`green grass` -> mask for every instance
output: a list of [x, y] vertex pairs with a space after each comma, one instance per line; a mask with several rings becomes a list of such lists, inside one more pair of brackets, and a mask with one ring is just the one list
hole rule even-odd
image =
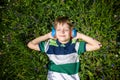
[[96, 39], [100, 41], [103, 45], [101, 49], [96, 51], [90, 52], [85, 52], [85, 54], [81, 56], [80, 55], [81, 66], [81, 70], [79, 74], [80, 74], [81, 80], [89, 80], [87, 79], [94, 80], [119, 80], [120, 74], [120, 34], [120, 25], [120, 10], [118, 7], [120, 6], [120, 2], [116, 0], [50, 0], [1, 0], [2, 5], [0, 7], [1, 12], [0, 21], [1, 21], [0, 26], [0, 80], [45, 80], [47, 75], [47, 70], [46, 65], [48, 62], [48, 57], [43, 53], [37, 51], [31, 50], [27, 47], [27, 43], [31, 40], [41, 35], [43, 35], [51, 31], [52, 24], [54, 20], [57, 16], [67, 16], [71, 18], [71, 20], [78, 31], [83, 33]]

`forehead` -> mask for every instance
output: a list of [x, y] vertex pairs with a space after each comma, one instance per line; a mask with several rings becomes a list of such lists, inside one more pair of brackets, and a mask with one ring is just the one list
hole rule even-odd
[[56, 28], [70, 28], [70, 27], [67, 23], [61, 24], [63, 23], [58, 23], [56, 26]]

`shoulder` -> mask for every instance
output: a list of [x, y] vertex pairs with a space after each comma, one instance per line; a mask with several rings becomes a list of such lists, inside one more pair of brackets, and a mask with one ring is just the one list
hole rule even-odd
[[71, 40], [73, 45], [74, 44], [77, 42], [77, 39], [73, 39]]
[[79, 55], [80, 54], [86, 52], [86, 42], [81, 40], [76, 40], [75, 45], [75, 47]]
[[48, 41], [49, 45], [54, 46], [58, 46], [56, 40], [54, 39], [49, 39]]

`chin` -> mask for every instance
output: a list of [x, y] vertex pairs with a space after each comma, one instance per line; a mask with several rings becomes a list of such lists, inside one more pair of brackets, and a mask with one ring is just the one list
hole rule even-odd
[[67, 41], [64, 39], [57, 39], [60, 41]]
[[68, 39], [57, 39], [61, 42], [68, 42], [70, 40]]

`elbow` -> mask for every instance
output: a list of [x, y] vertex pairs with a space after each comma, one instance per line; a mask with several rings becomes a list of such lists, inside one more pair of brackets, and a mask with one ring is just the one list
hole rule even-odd
[[30, 41], [27, 45], [28, 48], [30, 48]]
[[27, 45], [28, 48], [32, 49], [33, 44], [31, 43], [33, 42], [29, 42]]
[[99, 44], [95, 45], [95, 49], [97, 50], [101, 48], [102, 46], [102, 44], [100, 42]]
[[35, 50], [40, 51], [38, 45], [39, 44], [35, 44], [31, 42], [30, 41], [27, 45], [28, 48]]

